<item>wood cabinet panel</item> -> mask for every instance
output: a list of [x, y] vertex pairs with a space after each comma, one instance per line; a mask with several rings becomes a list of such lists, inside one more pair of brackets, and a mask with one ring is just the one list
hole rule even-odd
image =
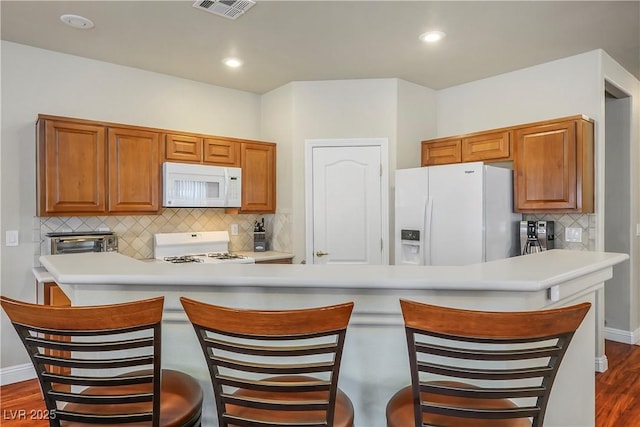
[[278, 259], [273, 259], [256, 261], [255, 263], [258, 264], [292, 264], [292, 258], [280, 258]]
[[511, 159], [510, 140], [511, 132], [505, 131], [506, 132], [486, 133], [462, 139], [462, 162], [485, 161], [505, 161]]
[[545, 123], [517, 129], [515, 133], [516, 146], [514, 164], [514, 202], [516, 212], [549, 212], [588, 213], [593, 212], [594, 167], [593, 158], [593, 122], [582, 119]]
[[240, 166], [240, 143], [234, 140], [219, 138], [203, 138], [203, 162], [209, 164], [223, 165], [225, 166], [236, 167]]
[[203, 142], [202, 138], [188, 135], [166, 134], [165, 137], [165, 158], [171, 161], [200, 163], [202, 160], [202, 152]]
[[[69, 307], [72, 305], [70, 300], [68, 297], [55, 282], [45, 282], [43, 286], [44, 305]], [[70, 368], [58, 366], [50, 366], [49, 369], [52, 373], [64, 375], [68, 375], [72, 372]], [[69, 357], [69, 352], [66, 352], [58, 350], [45, 350], [45, 354], [52, 356], [58, 356]], [[61, 391], [70, 391], [70, 386], [66, 385], [58, 384], [54, 388]], [[58, 337], [58, 339], [63, 339], [66, 341], [70, 341], [70, 337]], [[52, 337], [52, 335], [48, 335], [48, 339]]]
[[159, 146], [159, 133], [148, 131], [120, 128], [108, 128], [109, 197], [108, 211], [122, 213], [158, 213], [160, 209], [160, 169]]
[[458, 163], [462, 160], [461, 152], [462, 142], [460, 139], [450, 139], [431, 142], [425, 140], [422, 144], [421, 155], [422, 159], [421, 166], [429, 166], [445, 164]]
[[271, 213], [275, 212], [276, 204], [276, 148], [275, 144], [267, 143], [261, 143], [241, 142], [242, 193], [242, 206], [239, 213]]
[[99, 214], [105, 212], [107, 197], [105, 184], [106, 180], [106, 151], [105, 132], [103, 127], [89, 124], [69, 123], [63, 121], [38, 119], [37, 129], [37, 194], [37, 215], [42, 216], [82, 214]]

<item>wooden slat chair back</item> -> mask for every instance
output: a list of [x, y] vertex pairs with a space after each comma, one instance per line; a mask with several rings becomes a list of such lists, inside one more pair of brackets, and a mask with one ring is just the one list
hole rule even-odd
[[[575, 332], [590, 309], [589, 303], [555, 309], [525, 312], [491, 312], [464, 310], [430, 305], [406, 300], [400, 300], [406, 330], [412, 385], [398, 392], [387, 404], [387, 418], [389, 427], [438, 425], [447, 426], [542, 426], [552, 386], [562, 360]], [[413, 422], [402, 421], [402, 411]]]
[[[26, 348], [36, 371], [42, 390], [51, 427], [96, 424], [153, 425], [199, 425], [201, 416], [202, 391], [197, 381], [185, 374], [175, 371], [161, 371], [161, 323], [164, 297], [127, 303], [101, 306], [63, 307], [29, 304], [1, 296], [1, 304]], [[171, 394], [185, 391], [184, 402], [188, 402], [187, 407], [178, 408]], [[161, 400], [168, 403], [167, 415], [161, 421]], [[165, 394], [164, 380], [169, 383]]]
[[220, 427], [237, 426], [265, 427], [282, 426], [292, 427], [349, 426], [353, 425], [353, 407], [349, 399], [337, 386], [341, 359], [347, 327], [354, 303], [309, 309], [261, 311], [220, 307], [182, 297], [181, 301], [199, 339], [211, 376]]

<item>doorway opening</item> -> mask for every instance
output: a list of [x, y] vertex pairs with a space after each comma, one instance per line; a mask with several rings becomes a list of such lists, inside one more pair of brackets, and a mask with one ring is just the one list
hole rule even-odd
[[[632, 96], [606, 80], [605, 85], [605, 168], [604, 251], [630, 254], [632, 233], [631, 202], [631, 127]], [[625, 262], [613, 267], [613, 278], [608, 281], [605, 287], [605, 321], [607, 337], [614, 340], [633, 344], [633, 335], [625, 331], [630, 331], [634, 293], [631, 278], [631, 263]]]

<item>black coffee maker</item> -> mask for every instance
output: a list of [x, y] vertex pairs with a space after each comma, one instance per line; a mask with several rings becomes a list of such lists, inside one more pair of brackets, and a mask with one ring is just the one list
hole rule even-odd
[[555, 248], [554, 223], [554, 221], [521, 221], [520, 226], [520, 239], [521, 253], [522, 255], [540, 252]]
[[254, 230], [253, 235], [254, 239], [254, 244], [253, 246], [254, 252], [263, 252], [267, 250], [266, 233], [264, 223], [264, 218], [262, 218], [261, 222], [255, 221], [254, 224]]

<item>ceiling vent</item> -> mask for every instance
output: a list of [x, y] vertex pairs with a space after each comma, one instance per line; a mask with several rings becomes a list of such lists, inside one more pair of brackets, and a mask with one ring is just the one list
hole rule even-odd
[[251, 0], [198, 0], [194, 2], [193, 7], [230, 19], [234, 20], [243, 14], [255, 4], [255, 2]]

